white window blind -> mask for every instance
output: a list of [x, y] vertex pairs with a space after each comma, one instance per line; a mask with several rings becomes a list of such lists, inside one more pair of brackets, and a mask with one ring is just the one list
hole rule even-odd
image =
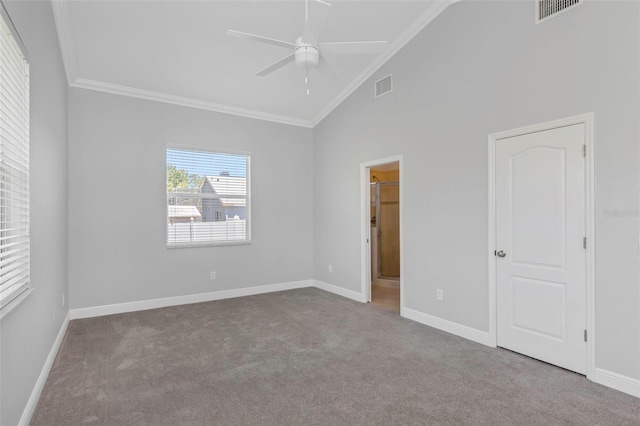
[[177, 147], [167, 147], [166, 152], [167, 222], [167, 247], [187, 247], [250, 243], [250, 155], [243, 153], [233, 153]]
[[29, 186], [29, 67], [24, 50], [3, 7], [0, 21], [0, 308], [5, 306], [29, 287], [30, 275], [29, 267], [30, 247], [29, 229], [30, 225]]

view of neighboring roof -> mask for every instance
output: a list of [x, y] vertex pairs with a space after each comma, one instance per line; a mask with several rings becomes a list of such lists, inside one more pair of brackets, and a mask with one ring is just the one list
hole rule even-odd
[[[206, 187], [211, 187], [214, 193], [220, 196], [220, 201], [223, 206], [245, 206], [247, 193], [246, 178], [244, 177], [235, 177], [223, 175], [218, 176], [205, 176], [205, 180], [203, 184], [203, 193]], [[233, 198], [228, 198], [223, 196], [230, 196]]]
[[171, 218], [189, 218], [193, 217], [195, 219], [201, 218], [201, 214], [195, 206], [168, 205], [168, 216]]

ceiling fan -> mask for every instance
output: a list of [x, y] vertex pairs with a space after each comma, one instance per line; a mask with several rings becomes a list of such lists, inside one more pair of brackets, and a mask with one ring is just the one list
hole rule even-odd
[[298, 37], [294, 43], [230, 29], [225, 33], [229, 36], [241, 38], [283, 47], [292, 50], [289, 54], [256, 73], [257, 76], [266, 76], [294, 61], [298, 67], [306, 69], [305, 82], [307, 86], [307, 94], [309, 94], [308, 81], [308, 73], [310, 69], [319, 68], [329, 68], [323, 57], [324, 54], [373, 54], [378, 53], [384, 49], [389, 42], [385, 41], [326, 42], [320, 43], [318, 42], [321, 31], [331, 9], [331, 4], [321, 0], [305, 0], [305, 24], [302, 36]]

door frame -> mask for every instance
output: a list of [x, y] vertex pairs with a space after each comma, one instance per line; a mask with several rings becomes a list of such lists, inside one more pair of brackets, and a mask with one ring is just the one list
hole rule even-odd
[[404, 252], [403, 219], [404, 188], [403, 165], [403, 155], [397, 155], [376, 160], [360, 163], [360, 170], [361, 220], [361, 292], [365, 302], [371, 302], [371, 248], [370, 243], [371, 239], [370, 208], [370, 169], [376, 166], [398, 162], [399, 176], [399, 215], [400, 249], [400, 315], [403, 316], [404, 304], [404, 263], [403, 256]]
[[587, 343], [587, 370], [586, 377], [591, 380], [595, 380], [595, 348], [596, 338], [595, 315], [595, 211], [594, 202], [595, 197], [594, 170], [594, 112], [569, 117], [491, 134], [488, 137], [488, 210], [488, 248], [489, 308], [489, 341], [493, 346], [497, 346], [497, 267], [494, 252], [496, 248], [496, 237], [495, 148], [497, 140], [579, 124], [584, 124], [585, 131], [584, 142], [586, 146], [585, 171], [585, 236], [587, 238], [585, 282], [586, 292], [586, 310], [585, 327], [588, 336]]

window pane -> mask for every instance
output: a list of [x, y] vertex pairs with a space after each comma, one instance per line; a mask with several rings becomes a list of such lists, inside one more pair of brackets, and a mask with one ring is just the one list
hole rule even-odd
[[224, 244], [250, 241], [249, 228], [249, 156], [202, 150], [191, 150], [176, 148], [168, 148], [166, 154], [167, 178], [167, 221], [168, 231], [167, 246]]

